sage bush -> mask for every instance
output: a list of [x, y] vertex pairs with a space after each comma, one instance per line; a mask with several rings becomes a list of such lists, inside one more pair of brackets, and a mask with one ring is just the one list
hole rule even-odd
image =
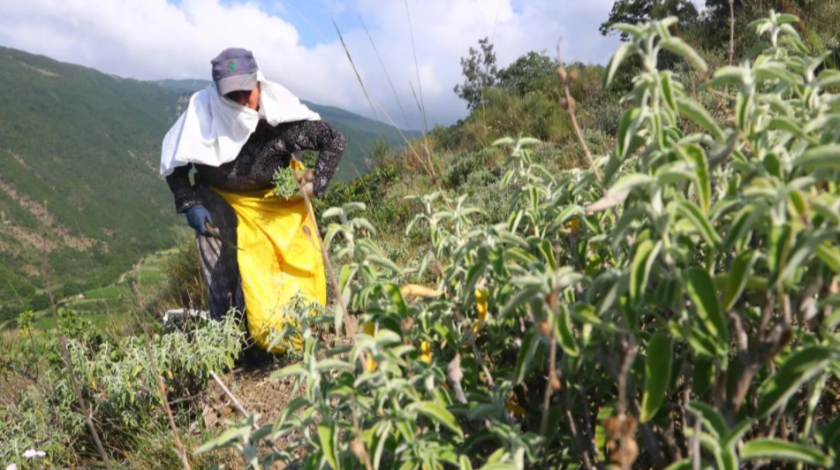
[[[65, 335], [75, 377], [87, 403], [91, 405], [92, 415], [112, 457], [125, 455], [138, 440], [157, 432], [166, 421], [163, 400], [155, 377], [160, 376], [165, 383], [167, 398], [177, 419], [188, 423], [195, 418], [197, 399], [206, 388], [212, 372], [220, 373], [232, 368], [241, 348], [243, 335], [238, 317], [232, 315], [221, 321], [198, 325], [193, 324], [164, 334], [153, 334], [148, 340], [143, 336], [127, 336], [114, 341], [90, 322], [80, 319], [77, 312], [60, 309], [61, 331]], [[84, 459], [95, 451], [64, 362], [60, 358], [60, 343], [53, 337], [21, 342], [21, 350], [32, 346], [33, 351], [25, 350], [25, 354], [38, 354], [37, 358], [27, 357], [18, 361], [31, 369], [16, 383], [7, 381], [15, 377], [0, 369], [0, 380], [17, 388], [4, 387], [3, 405], [0, 409], [0, 460], [5, 466], [16, 462], [22, 465], [21, 454], [27, 449], [43, 450], [50, 465], [65, 468], [85, 465]], [[150, 353], [155, 359], [156, 371], [149, 359]]]
[[[415, 266], [400, 267], [383, 255], [360, 203], [324, 211], [330, 223], [324, 240], [342, 265], [338, 280], [344, 306], [359, 314], [362, 326], [348, 346], [320, 340], [319, 328], [343, 329], [344, 311], [340, 306], [315, 319], [298, 312], [296, 333], [304, 342], [298, 361], [275, 374], [296, 379], [301, 391], [273, 423], [255, 427], [256, 415], [197, 450], [237, 447], [248, 465], [258, 469], [280, 459], [303, 468], [486, 469], [565, 468], [752, 468], [770, 463], [812, 468], [833, 468], [840, 452], [840, 418], [835, 417], [839, 378], [840, 268], [840, 114], [840, 72], [821, 69], [822, 57], [812, 57], [793, 28], [794, 16], [774, 13], [750, 25], [765, 41], [741, 62], [709, 72], [703, 58], [669, 31], [677, 19], [617, 27], [631, 38], [618, 49], [604, 75], [607, 86], [625, 59], [635, 56], [641, 63], [610, 153], [593, 157], [593, 166], [552, 174], [532, 159], [533, 138], [502, 139], [495, 144], [510, 151], [502, 187], [515, 193], [507, 222], [493, 225], [473, 222], [483, 210], [438, 192], [412, 198], [421, 209], [406, 230], [424, 232], [428, 241]], [[703, 80], [703, 98], [689, 95], [674, 71], [658, 69], [657, 60], [664, 50], [683, 58]], [[269, 449], [259, 443], [267, 438], [283, 445]]]

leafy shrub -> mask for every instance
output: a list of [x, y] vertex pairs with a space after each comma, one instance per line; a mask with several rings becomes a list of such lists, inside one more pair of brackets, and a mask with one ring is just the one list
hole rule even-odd
[[200, 271], [200, 265], [194, 237], [190, 236], [182, 239], [177, 249], [177, 253], [167, 260], [163, 270], [164, 274], [167, 280], [156, 302], [164, 306], [177, 306], [200, 310], [208, 310], [206, 288], [203, 275]]
[[473, 173], [486, 168], [496, 152], [492, 149], [487, 149], [474, 152], [464, 152], [451, 156], [451, 160], [444, 171], [443, 181], [447, 188], [453, 189], [457, 189], [468, 180]]
[[[529, 148], [536, 139], [503, 139], [497, 144], [512, 148], [501, 186], [514, 188], [516, 205], [505, 224], [475, 224], [478, 209], [467, 205], [464, 197], [443, 201], [439, 193], [414, 199], [421, 209], [408, 228], [427, 232], [430, 248], [418, 267], [403, 268], [383, 257], [375, 242], [363, 235], [358, 203], [324, 211], [324, 218], [336, 218], [325, 237], [342, 263], [340, 288], [352, 311], [362, 311], [362, 329], [349, 348], [321, 343], [308, 322], [301, 322], [302, 360], [275, 375], [295, 378], [304, 388], [273, 424], [254, 431], [244, 422], [199, 450], [235, 446], [255, 469], [274, 460], [300, 461], [307, 468], [580, 468], [692, 468], [735, 469], [748, 462], [782, 461], [829, 469], [840, 456], [839, 420], [832, 411], [840, 366], [838, 273], [840, 269], [840, 98], [824, 88], [840, 80], [838, 72], [812, 73], [821, 60], [809, 57], [790, 24], [794, 17], [773, 14], [752, 26], [770, 39], [766, 48], [752, 60], [716, 71], [709, 85], [727, 95], [724, 127], [687, 92], [672, 72], [657, 70], [657, 55], [665, 48], [705, 72], [705, 61], [667, 29], [677, 20], [616, 26], [633, 39], [619, 48], [606, 73], [606, 83], [627, 55], [637, 55], [643, 63], [610, 154], [595, 158], [595, 167], [553, 173], [536, 163]], [[405, 276], [436, 270], [434, 288], [404, 284]], [[258, 442], [265, 436], [285, 441], [284, 451], [257, 454]], [[682, 133], [686, 122], [698, 131]], [[320, 320], [341, 323], [341, 316]]]
[[572, 135], [569, 118], [558, 105], [557, 98], [550, 94], [539, 92], [531, 92], [522, 97], [498, 88], [491, 88], [484, 91], [484, 105], [473, 113], [463, 125], [464, 142], [471, 147], [480, 148], [489, 146], [497, 139], [506, 135], [531, 135], [547, 141], [558, 141]]
[[[87, 322], [76, 319], [72, 312], [62, 312], [61, 331], [67, 338], [75, 374], [86, 398], [94, 410], [94, 418], [102, 436], [114, 438], [106, 443], [110, 447], [123, 452], [127, 441], [116, 437], [147, 432], [166, 420], [162, 407], [162, 402], [149, 359], [145, 339], [141, 336], [128, 336], [116, 343], [107, 340]], [[13, 462], [24, 449], [33, 448], [45, 451], [52, 462], [58, 464], [74, 462], [79, 451], [95, 451], [83, 420], [77, 411], [78, 406], [63, 363], [59, 358], [57, 341], [49, 341], [43, 354], [52, 364], [35, 380], [18, 390], [0, 414], [0, 462]], [[210, 371], [220, 372], [231, 366], [241, 347], [241, 333], [237, 318], [232, 315], [223, 321], [210, 323], [184, 331], [177, 331], [151, 338], [150, 350], [160, 374], [165, 381], [169, 401], [179, 400], [181, 404], [172, 408], [188, 412], [187, 404], [205, 387]]]

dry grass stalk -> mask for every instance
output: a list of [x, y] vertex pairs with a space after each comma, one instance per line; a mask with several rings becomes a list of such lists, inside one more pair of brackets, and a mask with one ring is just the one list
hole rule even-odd
[[564, 98], [561, 102], [562, 107], [566, 110], [571, 120], [576, 137], [583, 149], [588, 162], [599, 184], [603, 184], [603, 180], [597, 167], [588, 145], [585, 140], [580, 126], [576, 118], [575, 112], [576, 104], [574, 99], [571, 94], [569, 86], [570, 78], [566, 71], [560, 56], [560, 47], [558, 42], [557, 55], [558, 66], [557, 73], [562, 83]]
[[428, 134], [428, 129], [427, 116], [425, 110], [425, 106], [423, 98], [422, 87], [419, 71], [419, 65], [418, 63], [412, 25], [411, 16], [408, 4], [408, 0], [404, 0], [411, 41], [416, 73], [417, 77], [419, 94], [419, 101], [421, 112], [424, 122], [424, 139], [426, 134]]
[[728, 54], [728, 61], [729, 65], [732, 65], [734, 61], [734, 43], [735, 27], [734, 4], [734, 0], [728, 0], [728, 3], [730, 15], [729, 23], [730, 29], [729, 45]]
[[371, 35], [361, 15], [358, 16], [368, 37], [377, 58], [385, 74], [395, 99], [399, 107], [407, 129], [410, 127], [408, 119], [390, 75]]
[[[297, 182], [300, 190], [299, 191], [305, 202], [310, 221], [315, 230], [315, 235], [320, 245], [323, 259], [326, 270], [327, 277], [333, 288], [345, 319], [343, 322], [345, 334], [345, 338], [354, 343], [356, 334], [355, 325], [350, 315], [342, 295], [338, 281], [329, 256], [328, 248], [324, 243], [319, 231], [317, 221], [313, 211], [309, 194], [304, 188], [305, 183]], [[336, 335], [340, 335], [340, 332], [336, 331]]]
[[557, 292], [555, 291], [549, 296], [549, 309], [552, 316], [552, 320], [549, 324], [550, 329], [549, 333], [550, 337], [549, 352], [549, 369], [544, 393], [543, 408], [543, 413], [540, 426], [540, 434], [545, 437], [547, 429], [550, 402], [553, 390], [561, 388], [558, 377], [557, 379], [556, 364], [557, 335], [553, 323], [557, 320], [556, 316], [558, 315]]
[[61, 355], [67, 369], [68, 376], [75, 395], [80, 404], [81, 408], [80, 413], [83, 417], [90, 432], [103, 463], [108, 470], [111, 470], [112, 467], [99, 434], [93, 422], [92, 413], [92, 409], [86, 401], [76, 377], [66, 340], [60, 330], [60, 326], [49, 274], [49, 269], [48, 252], [46, 242], [46, 232], [43, 237], [44, 243], [44, 247], [43, 251], [44, 255], [43, 268], [46, 288], [50, 303], [51, 311], [53, 317], [55, 334], [61, 346]]
[[[152, 351], [151, 340], [145, 324], [135, 312], [135, 316], [138, 323], [142, 329], [146, 346], [145, 351], [150, 362], [150, 366], [154, 375], [164, 408], [167, 415], [170, 428], [175, 446], [185, 470], [191, 470], [186, 449], [181, 440], [180, 433], [174, 418], [167, 396], [165, 384], [159, 372], [156, 360]], [[137, 305], [143, 310], [145, 310], [145, 304], [139, 286], [140, 278], [138, 267], [136, 276], [137, 282], [133, 284], [132, 288]]]

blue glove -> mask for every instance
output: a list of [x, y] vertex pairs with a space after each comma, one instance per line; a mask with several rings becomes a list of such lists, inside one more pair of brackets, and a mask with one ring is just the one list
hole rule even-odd
[[203, 205], [197, 205], [187, 209], [186, 215], [189, 226], [193, 228], [198, 233], [205, 236], [208, 235], [205, 225], [208, 221], [212, 226], [212, 220], [210, 214]]

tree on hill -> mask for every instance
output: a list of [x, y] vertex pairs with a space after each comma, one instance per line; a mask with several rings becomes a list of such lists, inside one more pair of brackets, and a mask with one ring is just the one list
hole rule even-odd
[[[659, 20], [671, 16], [677, 17], [681, 26], [694, 23], [699, 20], [699, 13], [693, 3], [689, 0], [617, 0], [614, 5], [607, 20], [598, 28], [602, 35], [606, 36], [614, 32], [613, 26], [619, 23], [638, 24], [653, 20]], [[625, 32], [619, 32], [622, 41], [626, 41], [630, 38]]]
[[499, 70], [496, 63], [496, 58], [493, 47], [488, 38], [478, 40], [479, 48], [470, 48], [467, 57], [461, 57], [462, 72], [464, 79], [464, 84], [454, 86], [454, 92], [468, 103], [468, 108], [471, 112], [485, 105], [485, 91], [496, 86], [506, 92], [519, 96], [523, 96], [530, 92], [542, 91], [555, 82], [554, 75], [557, 63], [544, 52], [531, 51], [519, 57], [507, 67]]
[[483, 92], [496, 84], [498, 71], [496, 64], [496, 57], [492, 44], [487, 37], [479, 40], [479, 49], [470, 47], [469, 56], [461, 59], [462, 72], [465, 78], [464, 84], [454, 86], [454, 91], [458, 97], [467, 101], [469, 111], [473, 111], [481, 106]]
[[542, 90], [547, 86], [556, 82], [555, 73], [557, 63], [543, 52], [532, 51], [520, 57], [507, 67], [498, 72], [498, 84], [501, 88], [519, 95], [524, 95], [529, 92]]

